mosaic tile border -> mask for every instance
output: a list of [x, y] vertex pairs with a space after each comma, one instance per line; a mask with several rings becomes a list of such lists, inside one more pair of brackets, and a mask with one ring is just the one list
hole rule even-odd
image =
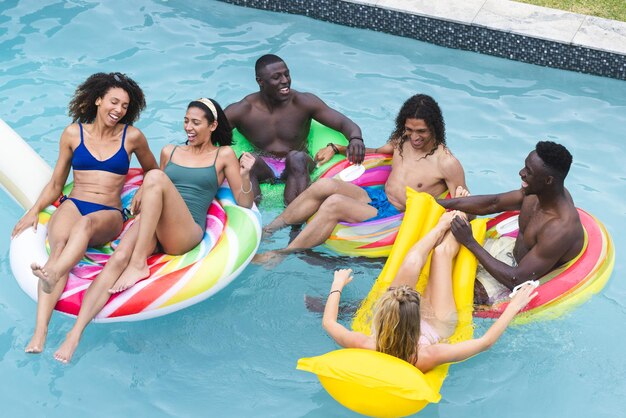
[[484, 27], [454, 22], [371, 6], [354, 2], [335, 0], [218, 0], [231, 4], [277, 12], [302, 15], [316, 19], [351, 27], [373, 30], [415, 39], [446, 47], [481, 53], [538, 65], [626, 80], [626, 55], [599, 50], [576, 45], [557, 42], [492, 29]]

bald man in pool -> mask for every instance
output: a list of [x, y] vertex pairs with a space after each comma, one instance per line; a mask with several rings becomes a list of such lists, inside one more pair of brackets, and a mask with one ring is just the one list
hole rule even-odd
[[[310, 248], [325, 242], [339, 222], [355, 223], [389, 217], [404, 212], [406, 203], [406, 186], [438, 197], [449, 190], [453, 196], [460, 190], [466, 190], [464, 169], [445, 144], [445, 126], [439, 104], [430, 96], [419, 94], [407, 99], [396, 118], [396, 127], [387, 143], [378, 149], [366, 149], [367, 152], [392, 154], [392, 168], [384, 188], [362, 187], [341, 180], [324, 178], [317, 181], [296, 198], [274, 221], [263, 229], [266, 236], [287, 225], [301, 224], [316, 215], [286, 248], [256, 255], [253, 262], [260, 263], [272, 260], [277, 263], [283, 254]], [[345, 147], [338, 147], [340, 152], [344, 152]]]
[[351, 120], [342, 114], [326, 105], [321, 99], [310, 93], [299, 92], [291, 89], [291, 79], [288, 67], [279, 56], [268, 54], [259, 58], [255, 64], [256, 80], [259, 86], [259, 92], [248, 95], [241, 100], [226, 107], [225, 113], [232, 127], [238, 129], [258, 151], [252, 154], [257, 158], [250, 173], [256, 202], [260, 201], [261, 195], [259, 183], [281, 181], [285, 181], [284, 201], [287, 206], [310, 184], [310, 174], [317, 164], [322, 164], [331, 158], [332, 154], [325, 153], [316, 155], [314, 161], [307, 152], [307, 139], [312, 119], [340, 132], [348, 139], [347, 156], [352, 163], [359, 164], [363, 161], [365, 149], [360, 128]]
[[548, 141], [540, 141], [526, 159], [524, 167], [520, 171], [521, 189], [494, 195], [472, 196], [438, 201], [443, 207], [477, 215], [486, 215], [504, 211], [519, 210], [519, 233], [517, 238], [503, 237], [496, 240], [488, 240], [483, 247], [477, 243], [466, 220], [456, 217], [452, 224], [452, 231], [457, 240], [468, 248], [477, 258], [482, 266], [477, 274], [475, 302], [481, 304], [493, 304], [505, 298], [514, 287], [526, 281], [538, 279], [555, 268], [574, 259], [582, 250], [584, 243], [584, 231], [571, 195], [563, 185], [571, 165], [572, 156], [564, 146]]

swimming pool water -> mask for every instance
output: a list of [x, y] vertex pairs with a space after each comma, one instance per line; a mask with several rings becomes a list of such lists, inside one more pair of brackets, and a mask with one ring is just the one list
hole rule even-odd
[[[135, 78], [146, 92], [148, 107], [137, 125], [145, 133], [155, 154], [168, 142], [183, 140], [182, 119], [187, 102], [200, 96], [213, 96], [224, 106], [257, 89], [253, 73], [254, 60], [267, 52], [282, 55], [291, 69], [294, 89], [313, 92], [362, 126], [367, 145], [382, 146], [392, 128], [394, 116], [405, 99], [421, 91], [438, 99], [446, 119], [448, 145], [465, 167], [469, 187], [474, 194], [510, 190], [520, 186], [518, 170], [538, 139], [549, 139], [565, 144], [575, 159], [566, 183], [576, 202], [604, 222], [613, 237], [617, 253], [615, 270], [605, 290], [562, 319], [511, 328], [489, 352], [452, 367], [442, 390], [443, 400], [422, 410], [421, 417], [616, 417], [626, 409], [626, 361], [623, 356], [626, 288], [624, 282], [626, 175], [622, 145], [626, 123], [626, 82], [555, 70], [439, 47], [378, 33], [341, 27], [296, 16], [275, 14], [209, 1], [59, 1], [11, 0], [0, 3], [0, 115], [51, 165], [56, 161], [60, 132], [68, 124], [67, 103], [77, 84], [96, 71], [122, 71]], [[354, 416], [326, 394], [313, 375], [295, 370], [296, 359], [321, 354], [337, 347], [322, 331], [320, 315], [306, 311], [303, 295], [326, 295], [334, 268], [354, 267], [356, 280], [344, 291], [344, 299], [355, 301], [366, 295], [384, 261], [335, 257], [293, 256], [271, 271], [252, 265], [225, 290], [201, 304], [161, 318], [136, 323], [98, 324], [89, 327], [71, 365], [60, 365], [51, 357], [73, 320], [56, 314], [51, 321], [47, 348], [41, 356], [24, 355], [23, 350], [33, 330], [35, 305], [18, 287], [10, 271], [8, 256], [10, 230], [23, 212], [5, 193], [0, 196], [0, 270], [2, 285], [0, 293], [0, 403], [3, 416], [129, 416], [315, 417]], [[273, 248], [287, 243], [288, 231], [283, 231], [261, 248]], [[477, 333], [485, 332], [491, 321], [476, 321]], [[278, 213], [265, 209], [265, 223]]]

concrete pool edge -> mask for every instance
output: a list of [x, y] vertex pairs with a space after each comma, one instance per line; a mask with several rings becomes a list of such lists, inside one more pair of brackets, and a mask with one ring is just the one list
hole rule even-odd
[[423, 0], [301, 0], [218, 0], [232, 4], [271, 11], [301, 15], [346, 26], [377, 31], [423, 41], [441, 46], [475, 52], [543, 66], [626, 80], [626, 23], [505, 0], [439, 0], [435, 2]]

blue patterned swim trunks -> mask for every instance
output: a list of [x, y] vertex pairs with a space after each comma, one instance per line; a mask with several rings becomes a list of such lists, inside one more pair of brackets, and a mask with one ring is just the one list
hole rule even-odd
[[390, 203], [384, 190], [384, 188], [380, 187], [362, 187], [366, 192], [371, 200], [368, 204], [373, 207], [378, 211], [376, 216], [366, 220], [366, 222], [389, 217], [401, 213]]

